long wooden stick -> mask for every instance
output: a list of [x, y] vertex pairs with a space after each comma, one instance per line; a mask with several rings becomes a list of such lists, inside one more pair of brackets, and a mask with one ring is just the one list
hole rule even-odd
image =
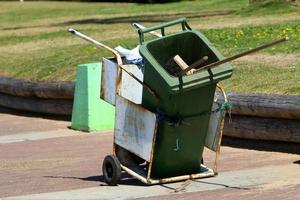
[[214, 67], [231, 61], [247, 55], [258, 51], [269, 47], [280, 43], [288, 41], [289, 39], [290, 38], [287, 37], [265, 44], [255, 48], [241, 53], [224, 59], [207, 65], [200, 68], [195, 71], [196, 72], [203, 70], [209, 69]]

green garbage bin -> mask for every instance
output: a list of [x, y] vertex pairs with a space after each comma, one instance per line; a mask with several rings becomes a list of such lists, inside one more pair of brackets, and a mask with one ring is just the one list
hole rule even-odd
[[[151, 177], [156, 178], [162, 178], [178, 176], [188, 174], [199, 173], [200, 167], [210, 116], [216, 85], [220, 81], [229, 78], [232, 74], [232, 66], [229, 64], [223, 64], [211, 69], [202, 71], [188, 76], [177, 76], [175, 69], [167, 65], [177, 54], [189, 65], [200, 59], [204, 56], [209, 56], [206, 65], [224, 58], [204, 35], [197, 31], [191, 29], [184, 18], [154, 26], [139, 30], [140, 42], [140, 53], [144, 59], [144, 83], [148, 85], [159, 98], [159, 105], [157, 100], [147, 88], [144, 88], [143, 93], [142, 105], [147, 109], [159, 115], [159, 119], [156, 137], [153, 160], [151, 171]], [[144, 34], [156, 30], [161, 30], [163, 37], [148, 41], [144, 41]], [[165, 35], [165, 28], [174, 25], [181, 25], [182, 31], [173, 34]]]

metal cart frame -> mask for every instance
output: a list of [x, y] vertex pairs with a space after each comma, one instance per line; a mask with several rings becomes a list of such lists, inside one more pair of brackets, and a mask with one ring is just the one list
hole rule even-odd
[[[112, 164], [117, 166], [118, 168], [109, 170], [117, 170], [121, 169], [139, 180], [144, 183], [148, 185], [159, 184], [180, 181], [191, 179], [196, 179], [201, 178], [212, 177], [218, 174], [217, 165], [218, 160], [220, 152], [220, 149], [223, 131], [225, 113], [222, 113], [220, 124], [219, 134], [218, 135], [216, 151], [213, 169], [211, 169], [202, 164], [201, 165], [201, 171], [200, 173], [184, 175], [172, 177], [157, 179], [151, 178], [151, 171], [155, 146], [156, 139], [156, 135], [157, 123], [156, 125], [153, 137], [150, 159], [147, 169], [144, 169], [136, 167], [126, 166], [115, 159], [116, 158], [120, 160], [123, 159], [118, 158], [117, 151], [118, 144], [116, 144], [115, 139], [115, 134], [114, 132], [113, 147], [113, 155], [109, 155], [110, 157], [114, 157]], [[116, 87], [116, 96], [120, 94], [120, 85], [122, 78], [122, 73], [126, 73], [148, 90], [156, 97], [159, 103], [159, 99], [155, 93], [144, 83], [138, 78], [126, 69], [128, 66], [134, 67], [132, 66], [138, 67], [135, 65], [131, 65], [123, 64], [122, 58], [120, 54], [115, 50], [73, 29], [69, 29], [69, 33], [70, 32], [81, 38], [94, 45], [98, 48], [107, 50], [113, 54], [117, 64], [118, 70], [117, 80]], [[115, 185], [121, 175], [120, 171], [112, 182], [106, 180], [109, 185]], [[221, 92], [224, 98], [225, 102], [227, 102], [227, 98], [225, 92], [221, 86], [217, 85], [217, 87]], [[107, 170], [103, 162], [103, 172], [105, 178], [107, 179]], [[142, 109], [146, 109], [141, 107]]]

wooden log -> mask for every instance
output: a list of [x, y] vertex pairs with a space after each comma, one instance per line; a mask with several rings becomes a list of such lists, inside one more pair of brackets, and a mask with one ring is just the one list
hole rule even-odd
[[36, 97], [50, 99], [73, 99], [74, 95], [75, 85], [73, 82], [47, 82], [43, 83], [37, 83], [34, 88], [33, 90]]
[[11, 78], [3, 77], [1, 75], [0, 80], [0, 92], [3, 93], [12, 95], [25, 96], [33, 96], [33, 92], [31, 88], [33, 88], [33, 83], [29, 81], [15, 79]]
[[300, 143], [300, 121], [298, 120], [280, 119], [270, 118], [252, 117], [232, 115], [232, 121], [230, 124], [228, 119], [225, 120], [224, 135], [234, 137], [246, 139], [267, 140], [276, 141], [295, 142]]
[[0, 92], [6, 94], [19, 96], [24, 97], [36, 97], [40, 98], [59, 99], [73, 99], [74, 90], [75, 86], [73, 82], [45, 82], [37, 83], [29, 81], [10, 78], [4, 77], [0, 77]]
[[[227, 95], [229, 100], [232, 104], [232, 113], [238, 115], [255, 116], [275, 118], [294, 119], [300, 119], [300, 96], [289, 95], [261, 94], [249, 94], [235, 93], [231, 93]], [[222, 96], [219, 92], [217, 95], [218, 99], [222, 100]]]
[[[250, 116], [268, 117], [273, 118], [296, 119], [300, 120], [300, 96], [287, 95], [261, 94], [249, 94], [235, 93], [228, 94], [229, 100], [233, 105], [232, 109], [232, 113], [237, 115]], [[4, 77], [0, 77], [0, 93], [1, 93], [23, 97], [27, 97], [47, 99], [67, 99], [71, 100], [73, 97], [75, 87], [73, 82], [52, 82], [36, 83], [28, 81], [9, 78]], [[218, 99], [222, 100], [223, 96], [217, 93]]]
[[71, 115], [72, 111], [73, 102], [72, 100], [54, 99], [45, 99], [37, 98], [23, 97], [4, 94], [0, 94], [0, 106], [1, 106], [18, 110], [34, 112], [41, 113], [49, 114], [66, 115]]

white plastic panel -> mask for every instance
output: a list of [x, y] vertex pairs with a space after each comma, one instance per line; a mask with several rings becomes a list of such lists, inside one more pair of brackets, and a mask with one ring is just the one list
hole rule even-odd
[[113, 105], [115, 105], [116, 87], [116, 86], [118, 71], [117, 63], [105, 58], [103, 58], [102, 69], [101, 89], [101, 98], [105, 101]]
[[[219, 137], [220, 133], [221, 123], [223, 116], [222, 110], [221, 110], [217, 112], [213, 112], [210, 117], [209, 127], [207, 133], [206, 139], [205, 146], [213, 151], [216, 151], [217, 149]], [[213, 104], [212, 111], [218, 109], [218, 105], [215, 101]]]
[[115, 130], [114, 135], [116, 144], [137, 155], [147, 161], [150, 161], [152, 147], [154, 134], [156, 130], [156, 115], [140, 106], [133, 103], [117, 95], [116, 98], [116, 115]]
[[[129, 74], [124, 71], [122, 72], [121, 91], [121, 96], [135, 103], [136, 104], [140, 104], [142, 103], [142, 99], [143, 87], [141, 83], [140, 83], [129, 75]], [[143, 74], [142, 70], [138, 67], [134, 65], [132, 66], [124, 66], [125, 69], [131, 73], [142, 82], [143, 82]]]
[[[115, 98], [117, 86], [116, 85], [118, 73], [118, 68], [117, 63], [112, 60], [107, 59], [103, 57], [102, 75], [101, 92], [101, 98], [110, 104], [115, 105]], [[122, 77], [120, 85], [120, 96], [121, 96], [137, 104], [142, 104], [142, 96], [143, 88], [142, 84], [137, 81], [124, 71], [122, 71]], [[138, 66], [132, 65], [128, 66], [124, 65], [123, 67], [137, 78], [143, 83], [143, 74], [142, 70]]]

